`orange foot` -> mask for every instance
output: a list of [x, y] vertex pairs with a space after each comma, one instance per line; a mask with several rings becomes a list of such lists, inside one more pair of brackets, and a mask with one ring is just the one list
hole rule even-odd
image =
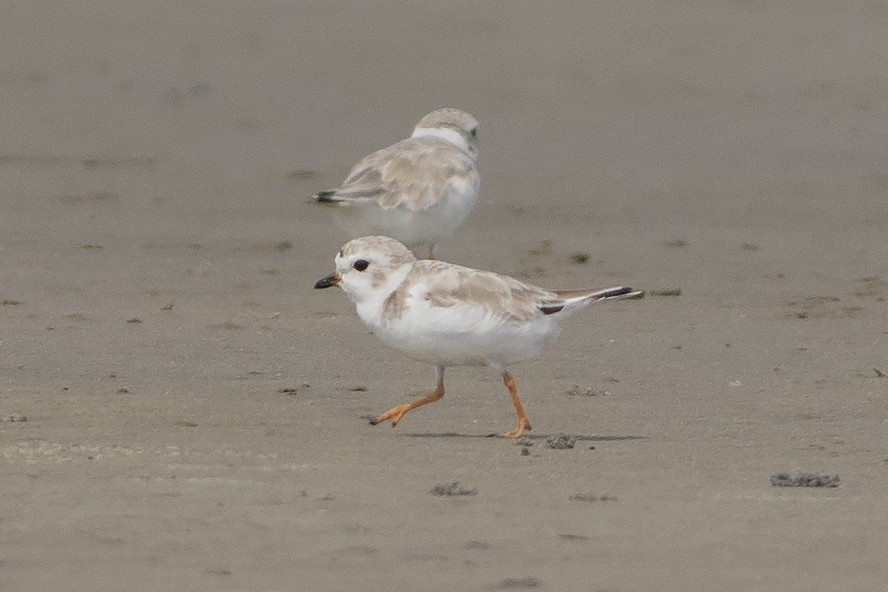
[[525, 419], [519, 421], [518, 427], [511, 431], [493, 435], [496, 437], [508, 439], [519, 439], [523, 435], [525, 431], [531, 431], [532, 429], [531, 424]]
[[390, 409], [374, 419], [370, 419], [370, 424], [375, 426], [383, 422], [391, 420], [393, 427], [397, 426], [406, 413], [417, 408], [439, 400], [444, 396], [443, 368], [438, 367], [438, 381], [436, 386], [432, 393], [415, 401], [397, 406]]
[[521, 437], [524, 432], [532, 429], [520, 400], [516, 382], [512, 376], [507, 371], [503, 371], [502, 376], [504, 385], [508, 388], [514, 405], [518, 420], [518, 426], [514, 430], [496, 435], [499, 437], [509, 439], [517, 439]]
[[392, 420], [391, 427], [396, 427], [397, 425], [408, 411], [409, 411], [413, 408], [410, 403], [397, 406], [385, 412], [374, 419], [371, 419], [369, 423], [374, 426], [387, 421]]

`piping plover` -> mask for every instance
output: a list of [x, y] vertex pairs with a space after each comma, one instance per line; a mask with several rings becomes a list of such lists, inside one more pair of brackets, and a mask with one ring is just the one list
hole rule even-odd
[[335, 272], [317, 282], [315, 288], [341, 287], [356, 306], [358, 315], [380, 340], [413, 358], [437, 366], [437, 382], [433, 391], [425, 397], [390, 409], [371, 421], [373, 425], [388, 421], [396, 426], [408, 411], [443, 398], [444, 392], [444, 371], [446, 367], [464, 365], [486, 365], [499, 371], [512, 399], [518, 418], [518, 426], [499, 437], [518, 438], [531, 427], [521, 403], [515, 381], [506, 368], [509, 364], [537, 357], [547, 342], [556, 338], [560, 332], [560, 323], [574, 312], [596, 301], [637, 296], [642, 294], [625, 287], [596, 290], [552, 291], [521, 282], [511, 277], [434, 260], [419, 260], [400, 242], [385, 236], [366, 236], [348, 242], [335, 257]]
[[330, 206], [336, 220], [352, 238], [367, 235], [379, 234], [394, 237], [417, 251], [424, 246], [430, 257], [434, 256], [437, 242], [450, 236], [465, 220], [475, 204], [480, 187], [480, 175], [476, 166], [479, 122], [474, 116], [457, 109], [446, 108], [430, 112], [419, 121], [410, 137], [366, 156], [354, 166], [340, 187], [318, 193], [312, 198], [315, 202]]

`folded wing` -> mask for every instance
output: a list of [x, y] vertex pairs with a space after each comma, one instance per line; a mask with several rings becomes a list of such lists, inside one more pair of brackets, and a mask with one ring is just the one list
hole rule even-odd
[[403, 206], [415, 211], [426, 209], [451, 193], [461, 194], [473, 189], [477, 191], [480, 180], [475, 164], [470, 157], [447, 142], [436, 138], [427, 137], [407, 139], [368, 155], [353, 168], [344, 182], [339, 188], [318, 193], [314, 198], [316, 202], [344, 206], [374, 205], [387, 209]]

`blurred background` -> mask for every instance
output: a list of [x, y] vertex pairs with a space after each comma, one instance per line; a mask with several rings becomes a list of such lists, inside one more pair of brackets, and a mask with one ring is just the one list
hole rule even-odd
[[[852, 227], [870, 239], [885, 230], [887, 94], [888, 8], [881, 2], [596, 2], [485, 2], [412, 3], [384, 2], [6, 2], [0, 10], [1, 175], [4, 243], [22, 236], [77, 235], [87, 240], [151, 241], [160, 233], [193, 241], [245, 239], [270, 224], [314, 255], [331, 251], [300, 243], [298, 224], [328, 224], [325, 214], [305, 207], [302, 197], [339, 182], [358, 157], [407, 135], [420, 115], [443, 105], [466, 109], [482, 119], [483, 194], [468, 229], [472, 234], [508, 232], [509, 215], [535, 215], [541, 240], [567, 222], [580, 222], [592, 234], [653, 232], [659, 238], [711, 231], [729, 241], [777, 230], [796, 237], [792, 256], [823, 255], [858, 239], [829, 229]], [[60, 207], [88, 195], [116, 196], [100, 207]], [[441, 253], [469, 258], [458, 244]]]

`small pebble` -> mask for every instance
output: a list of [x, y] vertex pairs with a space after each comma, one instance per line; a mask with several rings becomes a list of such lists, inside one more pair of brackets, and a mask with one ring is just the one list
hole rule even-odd
[[27, 422], [28, 420], [26, 416], [19, 414], [15, 413], [11, 414], [0, 416], [0, 422], [7, 422], [14, 423], [23, 422]]
[[528, 589], [542, 587], [542, 582], [538, 579], [534, 577], [525, 577], [523, 578], [507, 578], [497, 583], [493, 588], [506, 590], [511, 589]]
[[829, 488], [838, 487], [840, 479], [838, 475], [830, 475], [818, 473], [800, 473], [796, 476], [792, 476], [786, 472], [781, 472], [771, 476], [770, 481], [771, 485], [777, 487], [827, 487]]
[[431, 495], [448, 497], [451, 496], [462, 496], [477, 495], [477, 488], [468, 489], [460, 486], [459, 481], [455, 481], [446, 485], [435, 485], [430, 491]]
[[546, 441], [546, 447], [552, 449], [573, 449], [576, 444], [576, 439], [570, 435], [560, 434], [559, 435], [548, 437]]
[[605, 390], [596, 389], [590, 386], [581, 387], [580, 385], [574, 385], [572, 388], [565, 392], [565, 395], [579, 397], [593, 397], [601, 395], [604, 396], [609, 396], [611, 393]]
[[574, 501], [597, 502], [602, 502], [615, 501], [618, 499], [614, 496], [608, 495], [607, 494], [599, 496], [593, 494], [580, 493], [569, 496], [569, 499]]

